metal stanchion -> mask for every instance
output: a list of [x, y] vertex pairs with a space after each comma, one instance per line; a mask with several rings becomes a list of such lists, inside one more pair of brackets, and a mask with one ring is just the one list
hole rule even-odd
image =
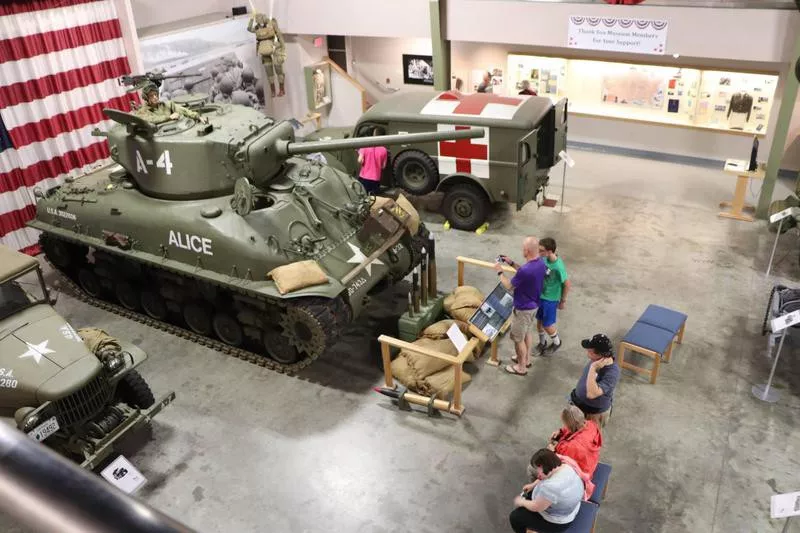
[[767, 270], [766, 271], [765, 276], [769, 276], [777, 246], [781, 231], [784, 218], [780, 218], [779, 224], [771, 254]]
[[751, 390], [752, 394], [759, 399], [766, 402], [773, 403], [777, 402], [781, 395], [771, 387], [775, 372], [782, 348], [787, 332], [788, 328], [783, 330], [777, 351], [775, 355], [773, 364], [767, 383], [762, 385], [754, 385]]

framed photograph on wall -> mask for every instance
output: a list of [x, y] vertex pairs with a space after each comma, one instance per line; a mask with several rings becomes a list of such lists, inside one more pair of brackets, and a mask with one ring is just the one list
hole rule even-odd
[[322, 62], [316, 64], [304, 67], [305, 79], [307, 94], [308, 107], [310, 111], [317, 111], [331, 105], [332, 104], [331, 83], [331, 72], [330, 65], [326, 62]]
[[403, 54], [402, 58], [403, 64], [403, 75], [405, 84], [427, 85], [432, 86], [434, 82], [433, 65], [432, 56]]

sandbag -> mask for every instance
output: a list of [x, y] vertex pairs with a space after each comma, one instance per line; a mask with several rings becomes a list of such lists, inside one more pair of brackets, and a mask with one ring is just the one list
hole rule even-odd
[[413, 371], [409, 365], [406, 355], [402, 354], [391, 362], [391, 368], [393, 377], [405, 386], [412, 390], [416, 391], [418, 388], [417, 380]]
[[410, 202], [410, 201], [401, 194], [399, 194], [397, 200], [395, 201], [397, 205], [405, 211], [410, 216], [406, 222], [406, 225], [412, 235], [416, 235], [419, 231], [420, 219], [418, 212], [414, 206]]
[[445, 299], [443, 303], [445, 311], [449, 313], [450, 311], [467, 307], [474, 308], [479, 308], [484, 299], [484, 295], [477, 288], [465, 285], [458, 287], [449, 295]]
[[[405, 354], [409, 365], [414, 373], [417, 382], [434, 373], [451, 366], [449, 362], [437, 358], [414, 352], [408, 351], [403, 351], [400, 355]], [[450, 339], [437, 340], [433, 340], [422, 338], [412, 342], [413, 345], [436, 351], [448, 355], [455, 356], [459, 354]]]
[[[771, 203], [768, 210], [768, 215], [770, 216], [785, 209], [792, 207], [800, 207], [800, 201], [791, 195], [783, 200], [776, 200]], [[780, 225], [782, 234], [794, 227], [797, 226], [797, 222], [794, 217], [785, 217], [782, 223], [778, 221], [768, 224], [769, 232], [776, 233]]]
[[469, 324], [463, 321], [450, 319], [445, 319], [432, 324], [423, 330], [420, 336], [429, 339], [433, 340], [448, 339], [447, 332], [453, 324], [456, 324], [462, 333], [469, 339], [471, 335], [469, 331]]
[[463, 307], [465, 308], [456, 309], [449, 311], [447, 314], [454, 319], [460, 321], [468, 323], [470, 319], [478, 308], [479, 307]]
[[101, 329], [95, 328], [82, 328], [77, 330], [78, 335], [83, 339], [84, 343], [91, 352], [97, 355], [104, 350], [109, 349], [119, 352], [121, 347], [117, 339], [111, 336]]
[[304, 260], [275, 268], [267, 274], [268, 278], [272, 278], [281, 294], [285, 294], [291, 292], [304, 288], [328, 283], [327, 276], [315, 260]]
[[[453, 368], [447, 368], [431, 375], [424, 379], [419, 385], [418, 392], [423, 395], [428, 396], [435, 394], [437, 398], [444, 400], [448, 400], [453, 394], [455, 382], [454, 377], [454, 372]], [[471, 380], [471, 375], [462, 370], [462, 390]]]

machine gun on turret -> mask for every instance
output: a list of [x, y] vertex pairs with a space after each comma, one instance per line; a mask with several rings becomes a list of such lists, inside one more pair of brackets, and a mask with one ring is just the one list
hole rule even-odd
[[132, 88], [129, 90], [139, 90], [149, 83], [154, 83], [159, 89], [165, 79], [175, 79], [199, 77], [203, 74], [193, 74], [167, 75], [157, 72], [148, 72], [144, 74], [128, 75], [123, 75], [119, 80], [120, 84]]

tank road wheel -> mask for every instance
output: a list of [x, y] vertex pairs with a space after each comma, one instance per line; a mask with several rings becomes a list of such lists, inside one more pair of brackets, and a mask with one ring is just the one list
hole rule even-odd
[[214, 331], [218, 338], [227, 344], [236, 347], [241, 345], [244, 339], [243, 331], [240, 325], [236, 319], [230, 315], [226, 313], [217, 312], [212, 319], [212, 326]]
[[135, 408], [145, 409], [150, 407], [155, 404], [155, 399], [149, 386], [142, 376], [135, 370], [130, 370], [118, 381], [116, 392], [116, 397], [121, 401]]
[[168, 314], [168, 310], [164, 299], [157, 293], [153, 291], [143, 291], [140, 296], [140, 303], [145, 313], [152, 318], [158, 320], [163, 320], [167, 318]]
[[64, 270], [74, 265], [79, 257], [79, 248], [58, 239], [54, 239], [42, 234], [40, 242], [42, 248], [48, 260], [59, 269]]
[[296, 362], [302, 357], [295, 347], [290, 345], [282, 334], [280, 330], [273, 329], [263, 330], [262, 337], [262, 341], [267, 354], [274, 360], [282, 364], [288, 365]]
[[475, 230], [485, 222], [489, 212], [490, 204], [486, 194], [478, 186], [467, 184], [458, 184], [449, 189], [444, 198], [442, 206], [443, 214], [453, 227], [457, 229], [471, 231]]
[[417, 150], [408, 150], [398, 155], [393, 162], [393, 175], [396, 183], [402, 188], [412, 194], [417, 195], [423, 195], [431, 192], [435, 189], [439, 179], [439, 174], [437, 165], [428, 155], [421, 151]]
[[140, 298], [136, 288], [129, 282], [125, 280], [120, 280], [115, 285], [115, 293], [117, 298], [121, 305], [130, 310], [134, 311], [139, 309], [140, 302]]
[[99, 279], [94, 272], [87, 268], [81, 268], [78, 274], [78, 282], [82, 289], [90, 296], [96, 298], [100, 297], [102, 293], [102, 286]]
[[210, 335], [212, 330], [211, 318], [212, 310], [210, 306], [204, 302], [196, 301], [190, 301], [184, 306], [183, 313], [184, 320], [189, 328], [196, 333], [206, 336]]

